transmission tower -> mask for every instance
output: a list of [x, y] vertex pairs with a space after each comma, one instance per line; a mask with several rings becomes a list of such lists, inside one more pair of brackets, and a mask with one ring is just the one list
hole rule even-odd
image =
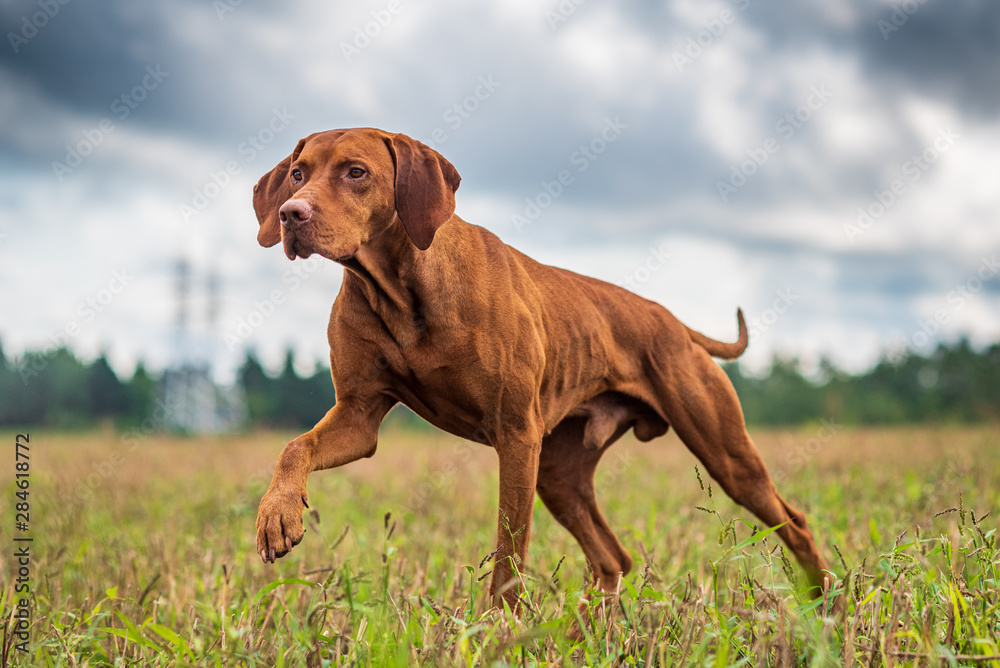
[[[246, 408], [242, 389], [237, 385], [233, 387], [219, 387], [213, 379], [212, 366], [218, 352], [218, 337], [214, 335], [218, 319], [220, 300], [220, 279], [213, 268], [202, 281], [195, 281], [191, 265], [186, 258], [179, 258], [174, 264], [174, 280], [176, 303], [171, 362], [164, 375], [164, 399], [168, 414], [168, 429], [193, 434], [218, 433], [232, 430], [240, 426], [246, 418]], [[195, 316], [196, 310], [191, 307], [199, 301], [204, 302], [204, 318], [199, 321]], [[203, 286], [203, 296], [201, 300], [196, 297], [194, 287]]]

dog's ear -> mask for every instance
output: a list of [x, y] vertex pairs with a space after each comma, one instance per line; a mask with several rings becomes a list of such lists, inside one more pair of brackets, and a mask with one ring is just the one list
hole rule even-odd
[[459, 186], [461, 178], [454, 166], [440, 154], [424, 144], [402, 134], [395, 134], [387, 138], [387, 144], [395, 165], [395, 201], [396, 211], [410, 239], [421, 250], [426, 250], [430, 245], [438, 228], [451, 218], [455, 209], [455, 192]]
[[253, 189], [253, 204], [256, 216], [260, 225], [257, 238], [260, 245], [266, 247], [274, 246], [281, 241], [280, 223], [278, 211], [282, 204], [291, 198], [292, 193], [289, 181], [289, 169], [291, 164], [301, 152], [308, 138], [300, 140], [292, 154], [287, 157], [260, 179]]

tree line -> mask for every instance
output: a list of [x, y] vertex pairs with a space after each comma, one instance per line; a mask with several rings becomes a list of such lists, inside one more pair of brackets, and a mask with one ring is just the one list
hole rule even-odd
[[[825, 419], [852, 425], [882, 425], [912, 423], [974, 423], [1000, 420], [1000, 343], [977, 351], [965, 339], [942, 345], [925, 355], [909, 352], [897, 358], [884, 358], [871, 369], [859, 374], [849, 374], [824, 361], [817, 374], [805, 375], [796, 360], [776, 358], [764, 375], [746, 375], [736, 362], [723, 365], [739, 395], [749, 425], [798, 425]], [[163, 377], [150, 373], [141, 362], [129, 378], [119, 377], [103, 355], [90, 362], [81, 361], [68, 348], [29, 352], [15, 359], [7, 357], [0, 346], [0, 427], [40, 426], [64, 429], [81, 429], [108, 422], [120, 429], [135, 427], [148, 417], [162, 394]], [[317, 366], [312, 374], [303, 376], [296, 373], [292, 351], [288, 351], [281, 372], [269, 375], [251, 350], [238, 371], [238, 384], [247, 402], [247, 427], [310, 429], [334, 404], [335, 396], [328, 368]]]

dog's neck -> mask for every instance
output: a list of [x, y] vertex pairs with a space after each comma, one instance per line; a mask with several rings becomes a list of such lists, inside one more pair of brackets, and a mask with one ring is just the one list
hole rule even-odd
[[350, 260], [345, 261], [345, 283], [350, 282], [350, 288], [359, 290], [373, 311], [393, 332], [412, 324], [413, 314], [419, 313], [423, 294], [420, 278], [422, 266], [430, 259], [431, 251], [420, 251], [411, 241], [398, 217], [394, 216], [393, 222], [385, 229], [372, 237], [362, 245]]

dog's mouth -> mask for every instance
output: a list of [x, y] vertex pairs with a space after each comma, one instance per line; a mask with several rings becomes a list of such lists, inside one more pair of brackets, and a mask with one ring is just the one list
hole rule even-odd
[[307, 258], [312, 254], [313, 250], [308, 245], [304, 243], [300, 237], [286, 229], [283, 235], [283, 247], [286, 257], [290, 260], [294, 260], [298, 257]]
[[314, 253], [337, 263], [344, 264], [352, 260], [355, 254], [356, 250], [340, 254], [329, 251], [321, 245], [317, 245], [306, 240], [302, 236], [286, 228], [282, 235], [283, 249], [287, 258], [293, 261], [298, 258], [306, 259]]

